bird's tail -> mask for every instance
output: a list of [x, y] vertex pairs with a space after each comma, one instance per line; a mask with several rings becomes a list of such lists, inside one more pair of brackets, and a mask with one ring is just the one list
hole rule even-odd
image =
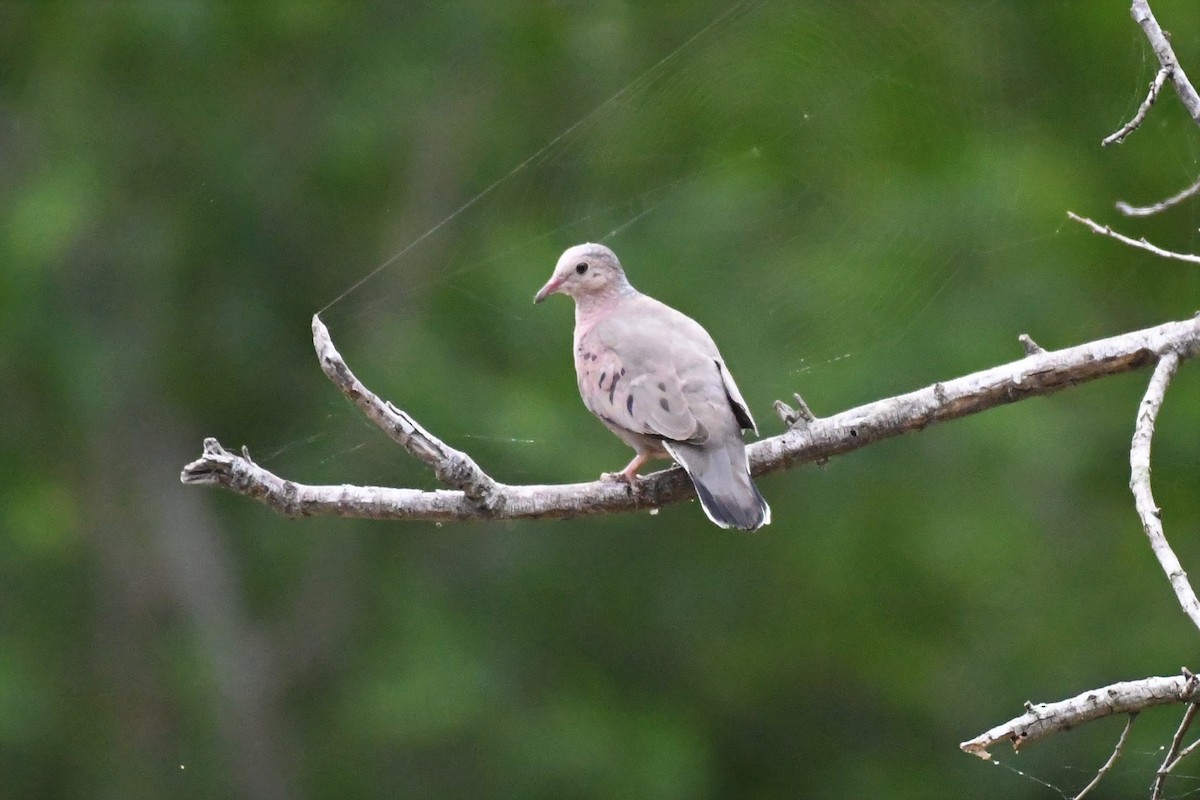
[[671, 455], [687, 472], [693, 483], [704, 512], [712, 522], [723, 528], [732, 527], [748, 531], [753, 531], [769, 523], [771, 516], [769, 506], [756, 487], [750, 475], [744, 444], [740, 438], [718, 447], [694, 445], [680, 442], [664, 442], [665, 447]]

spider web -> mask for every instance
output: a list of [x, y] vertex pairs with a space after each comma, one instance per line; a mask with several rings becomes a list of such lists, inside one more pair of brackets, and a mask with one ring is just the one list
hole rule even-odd
[[[561, 467], [602, 434], [579, 406], [578, 428], [546, 430], [545, 419], [516, 410], [558, 402], [573, 387], [566, 303], [534, 309], [529, 302], [564, 248], [584, 240], [601, 240], [617, 250], [638, 288], [699, 318], [718, 341], [762, 425], [771, 401], [800, 390], [820, 414], [1017, 356], [1015, 333], [1027, 329], [1078, 342], [1107, 331], [1142, 273], [1107, 278], [1065, 315], [1054, 275], [1067, 228], [1062, 211], [1080, 200], [1079, 189], [1027, 141], [1062, 136], [1064, 150], [1092, 148], [1115, 120], [1062, 120], [1053, 111], [1060, 99], [1047, 71], [1017, 63], [1012, 54], [1021, 31], [1014, 14], [989, 3], [897, 15], [879, 3], [847, 2], [826, 7], [775, 0], [741, 0], [647, 33], [648, 20], [598, 16], [574, 34], [584, 43], [607, 34], [628, 48], [591, 82], [591, 94], [566, 102], [550, 92], [522, 118], [534, 132], [502, 130], [525, 145], [505, 160], [479, 159], [480, 168], [453, 191], [401, 202], [372, 254], [355, 266], [329, 265], [338, 275], [320, 310], [341, 350], [367, 384], [405, 408], [445, 440], [468, 451], [501, 480], [583, 479], [579, 466]], [[307, 423], [259, 459], [285, 473], [291, 460], [314, 462], [332, 479], [434, 488], [435, 480], [382, 437], [338, 396], [328, 399], [326, 429], [314, 434]], [[997, 757], [997, 771], [980, 774], [980, 796], [1070, 797], [1089, 781], [1115, 738], [1101, 731], [1082, 745]], [[1094, 797], [1143, 795], [1161, 758], [1156, 735], [1139, 735]], [[1168, 128], [1138, 133], [1184, 185], [1195, 163], [1195, 142]], [[1137, 107], [1155, 65], [1135, 31], [1128, 31], [1129, 51], [1141, 69], [1119, 75], [1116, 104], [1125, 118]], [[432, 343], [453, 336], [461, 360], [426, 366]], [[1168, 786], [1169, 797], [1197, 796], [1196, 774], [1180, 774]], [[945, 346], [969, 331], [991, 345]], [[1114, 113], [1097, 95], [1097, 113]], [[1005, 96], [1016, 85], [1022, 101]]]
[[[536, 322], [527, 299], [548, 274], [559, 251], [579, 241], [601, 240], [618, 250], [638, 287], [703, 319], [741, 375], [753, 369], [745, 355], [766, 338], [782, 342], [777, 358], [739, 381], [758, 386], [758, 416], [770, 399], [804, 389], [816, 371], [835, 384], [847, 370], [871, 372], [862, 355], [896, 348], [959, 283], [976, 247], [947, 239], [949, 225], [926, 215], [928, 209], [901, 201], [911, 212], [897, 218], [895, 198], [912, 190], [887, 157], [892, 143], [860, 134], [872, 95], [899, 96], [917, 119], [955, 105], [953, 115], [983, 113], [972, 96], [940, 97], [903, 77], [923, 50], [922, 31], [944, 19], [932, 10], [925, 19], [894, 15], [869, 3], [852, 3], [829, 9], [770, 0], [740, 0], [664, 32], [661, 56], [630, 57], [628, 70], [577, 117], [547, 108], [559, 129], [509, 167], [491, 168], [480, 189], [451, 201], [444, 215], [431, 206], [409, 215], [434, 220], [422, 230], [398, 219], [399, 240], [376, 266], [357, 272], [338, 264], [345, 278], [320, 310], [353, 366], [388, 344], [385, 337], [410, 338], [396, 323], [435, 294], [453, 310], [423, 327], [428, 336], [463, 312], [519, 326]], [[302, 431], [283, 445], [264, 448], [266, 462], [317, 447], [324, 462], [346, 452], [390, 448], [349, 418], [357, 414], [335, 399], [328, 405], [336, 446]], [[447, 439], [531, 446], [546, 444], [539, 431], [481, 428], [464, 422], [458, 429], [437, 429]], [[557, 350], [546, 349], [570, 379], [569, 334], [563, 329]], [[997, 233], [1000, 247], [1023, 247], [1032, 241], [1027, 230]], [[714, 292], [728, 298], [719, 316], [703, 312]], [[495, 272], [521, 275], [520, 291], [492, 279]], [[972, 14], [959, 14], [953, 24], [971, 30]], [[616, 22], [601, 18], [594, 23], [602, 31]], [[862, 163], [850, 177], [840, 165]], [[746, 325], [747, 311], [760, 327]]]
[[[720, 345], [761, 422], [774, 400], [802, 391], [820, 414], [974, 368], [980, 363], [967, 347], [917, 371], [899, 367], [969, 325], [1006, 338], [1054, 312], [1046, 306], [1018, 316], [1009, 312], [1030, 289], [1014, 265], [1053, 260], [1068, 194], [1050, 198], [1025, 175], [1050, 170], [1023, 147], [1023, 130], [1056, 102], [1050, 85], [1026, 99], [1030, 117], [1010, 123], [1006, 85], [1016, 79], [1010, 50], [1019, 34], [1015, 15], [987, 2], [947, 13], [936, 7], [898, 13], [865, 1], [822, 6], [773, 0], [741, 0], [701, 11], [649, 33], [654, 20], [599, 14], [564, 36], [614, 51], [604, 73], [590, 82], [591, 100], [545, 94], [504, 131], [517, 141], [534, 141], [508, 163], [482, 160], [478, 178], [447, 192], [439, 175], [427, 179], [438, 191], [407, 198], [384, 235], [383, 254], [372, 268], [335, 265], [339, 279], [320, 310], [342, 351], [370, 385], [406, 408], [448, 441], [503, 463], [510, 481], [536, 477], [525, 464], [550, 458], [555, 447], [536, 421], [509, 414], [482, 425], [466, 403], [449, 425], [421, 405], [422, 398], [467, 395], [486, 404], [488, 388], [423, 375], [418, 393], [391, 376], [423, 373], [424, 342], [455, 334], [464, 319], [481, 321], [484, 348], [513, 337], [490, 362], [507, 362], [510, 371], [545, 369], [559, 387], [572, 385], [568, 323], [558, 311], [533, 310], [528, 301], [565, 247], [585, 240], [601, 240], [617, 250], [637, 287], [699, 318]], [[328, 463], [344, 453], [384, 457], [389, 474], [404, 458], [337, 398], [330, 400], [326, 438], [299, 429], [285, 444], [263, 448], [266, 460], [303, 453]], [[497, 84], [493, 98], [468, 96], [461, 102], [503, 109], [513, 88]], [[1100, 326], [1085, 317], [1069, 332], [1080, 341]], [[417, 465], [403, 475], [422, 487], [435, 484]], [[1128, 106], [1140, 102], [1139, 76], [1129, 76]], [[480, 147], [479, 136], [464, 135], [449, 146]], [[1018, 295], [1015, 301], [990, 303], [995, 294]], [[995, 30], [997, 16], [1013, 30]], [[537, 353], [524, 363], [514, 353]]]

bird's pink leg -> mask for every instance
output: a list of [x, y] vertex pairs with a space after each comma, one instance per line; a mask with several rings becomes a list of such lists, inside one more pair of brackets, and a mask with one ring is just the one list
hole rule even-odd
[[631, 485], [638, 477], [637, 473], [640, 468], [652, 458], [649, 454], [639, 452], [621, 472], [603, 473], [601, 477], [605, 480], [614, 480], [623, 482]]

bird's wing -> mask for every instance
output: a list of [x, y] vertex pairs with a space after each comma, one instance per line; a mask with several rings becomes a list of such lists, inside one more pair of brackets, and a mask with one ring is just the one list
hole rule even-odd
[[714, 431], [738, 433], [750, 416], [738, 390], [730, 377], [711, 338], [699, 324], [677, 311], [642, 295], [625, 301], [581, 338], [577, 360], [580, 392], [589, 410], [613, 424], [628, 430], [673, 441], [704, 443]]

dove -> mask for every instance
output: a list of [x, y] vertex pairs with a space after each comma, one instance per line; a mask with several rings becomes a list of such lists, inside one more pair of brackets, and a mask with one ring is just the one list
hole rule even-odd
[[620, 473], [607, 473], [602, 477], [632, 484], [638, 479], [638, 470], [651, 459], [674, 459], [689, 475], [706, 516], [718, 526], [753, 531], [770, 522], [770, 508], [751, 479], [742, 431], [758, 429], [712, 338], [699, 323], [682, 313], [638, 291], [629, 282], [616, 255], [605, 245], [586, 243], [568, 248], [559, 259], [550, 280], [535, 294], [535, 304], [558, 292], [575, 300], [574, 358], [579, 390], [586, 407], [637, 453]]

